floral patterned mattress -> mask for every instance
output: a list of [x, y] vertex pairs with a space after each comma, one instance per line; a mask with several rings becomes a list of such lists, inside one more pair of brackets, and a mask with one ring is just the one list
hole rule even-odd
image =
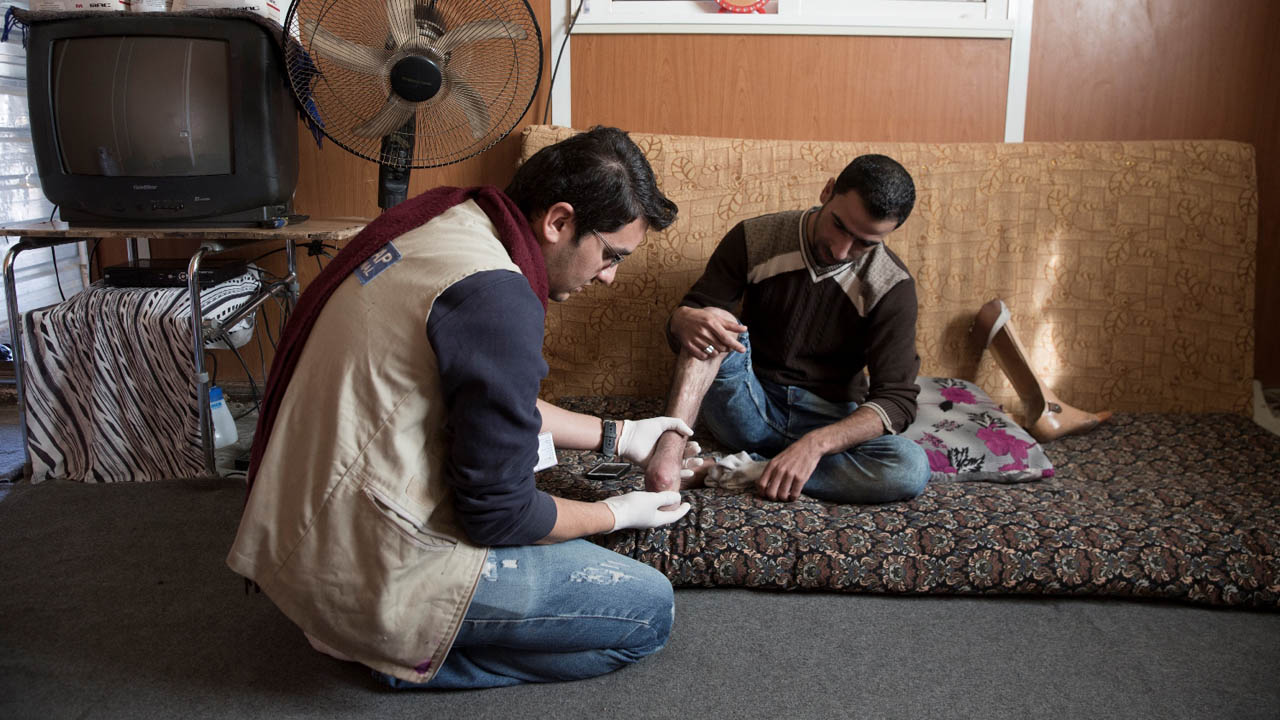
[[[934, 482], [915, 500], [879, 506], [841, 506], [810, 499], [785, 504], [716, 489], [686, 491], [692, 512], [670, 527], [597, 536], [591, 540], [660, 569], [677, 586], [718, 586], [912, 594], [1029, 594], [1156, 598], [1211, 605], [1275, 609], [1280, 605], [1280, 439], [1239, 415], [1121, 414], [1088, 434], [1062, 439], [1043, 447], [1057, 471], [1050, 477], [1028, 483]], [[592, 500], [643, 486], [638, 469], [617, 481], [587, 481], [581, 474], [599, 459], [595, 453], [560, 451], [559, 465], [538, 474], [541, 488], [569, 498]], [[623, 398], [578, 398], [561, 401], [566, 408], [609, 417], [645, 417], [660, 413], [660, 401]], [[699, 437], [705, 450], [718, 451], [713, 441]]]

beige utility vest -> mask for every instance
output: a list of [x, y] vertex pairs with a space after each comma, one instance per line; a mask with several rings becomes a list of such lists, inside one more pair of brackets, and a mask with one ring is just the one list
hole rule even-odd
[[227, 564], [238, 573], [254, 580], [290, 619], [322, 643], [374, 669], [413, 682], [424, 682], [434, 675], [449, 650], [469, 604], [486, 557], [486, 548], [471, 544], [456, 523], [452, 495], [443, 476], [445, 410], [435, 354], [426, 337], [426, 320], [436, 298], [454, 283], [480, 271], [503, 269], [518, 272], [484, 212], [470, 200], [392, 241], [401, 258], [363, 286], [354, 273], [341, 284], [322, 309], [283, 398]]

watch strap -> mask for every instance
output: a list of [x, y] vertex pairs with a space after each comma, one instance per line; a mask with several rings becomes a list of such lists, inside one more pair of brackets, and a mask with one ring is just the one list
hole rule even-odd
[[602, 434], [601, 453], [607, 457], [613, 457], [617, 455], [618, 426], [618, 422], [614, 420], [602, 419]]

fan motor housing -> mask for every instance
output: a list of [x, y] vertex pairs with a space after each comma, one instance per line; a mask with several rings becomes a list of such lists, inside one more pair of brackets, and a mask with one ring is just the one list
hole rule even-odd
[[407, 101], [418, 102], [428, 100], [436, 95], [443, 83], [443, 74], [438, 64], [427, 57], [416, 55], [409, 55], [396, 62], [390, 72], [390, 84], [396, 94]]

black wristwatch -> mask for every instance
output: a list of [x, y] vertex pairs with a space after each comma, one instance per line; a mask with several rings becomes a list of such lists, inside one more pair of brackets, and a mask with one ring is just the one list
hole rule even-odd
[[606, 457], [613, 457], [617, 455], [618, 422], [614, 420], [602, 419], [602, 434], [601, 453]]

